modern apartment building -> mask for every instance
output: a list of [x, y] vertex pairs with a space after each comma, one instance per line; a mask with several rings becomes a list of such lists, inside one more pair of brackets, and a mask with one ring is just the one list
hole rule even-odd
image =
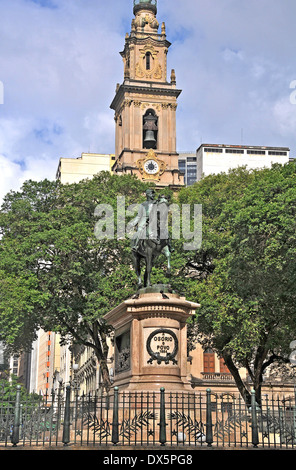
[[82, 153], [80, 158], [62, 158], [60, 159], [56, 175], [56, 178], [61, 181], [62, 184], [70, 183], [75, 183], [82, 180], [87, 178], [91, 178], [95, 175], [103, 171], [111, 171], [111, 168], [115, 160], [115, 156], [109, 154], [87, 153]]
[[182, 151], [179, 155], [178, 161], [179, 167], [179, 171], [183, 173], [184, 175], [184, 183], [187, 187], [193, 184], [197, 181], [197, 160], [196, 153], [194, 152], [182, 153]]
[[231, 169], [243, 166], [247, 166], [247, 169], [253, 169], [270, 168], [275, 163], [284, 164], [289, 162], [290, 154], [290, 149], [285, 147], [246, 146], [241, 145], [207, 144], [203, 144], [196, 150], [196, 180], [199, 181], [202, 177], [223, 172], [227, 172]]

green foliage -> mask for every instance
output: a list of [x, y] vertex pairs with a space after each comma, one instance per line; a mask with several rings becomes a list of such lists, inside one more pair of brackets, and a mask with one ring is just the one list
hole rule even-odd
[[11, 374], [10, 377], [6, 376], [3, 372], [0, 378], [0, 399], [1, 407], [10, 406], [15, 404], [16, 399], [17, 387], [21, 386], [20, 387], [20, 398], [22, 402], [26, 402], [37, 403], [40, 399], [39, 395], [33, 393], [28, 393], [25, 387], [20, 384], [18, 379], [15, 375]]
[[203, 179], [200, 183], [180, 192], [180, 201], [184, 203], [203, 203], [203, 243], [200, 251], [188, 257], [188, 265], [195, 267], [195, 277], [198, 281], [187, 285], [186, 293], [188, 298], [199, 301], [201, 305], [191, 329], [205, 345], [211, 345], [227, 362], [234, 369], [234, 364], [247, 368], [256, 390], [259, 390], [262, 383], [262, 374], [271, 362], [277, 360], [287, 361], [290, 340], [295, 339], [296, 331], [295, 305], [296, 259], [295, 228], [296, 190], [295, 185], [296, 167], [293, 163], [283, 166], [275, 164], [272, 169], [251, 171], [241, 168], [225, 174], [214, 175]]
[[[170, 279], [164, 269], [165, 257], [161, 254], [153, 268], [152, 283], [170, 283], [175, 290], [202, 305], [190, 325], [190, 347], [198, 340], [214, 349], [222, 356], [240, 386], [239, 366], [246, 367], [257, 391], [261, 387], [263, 373], [273, 361], [286, 360], [290, 342], [296, 336], [295, 303], [296, 261], [295, 257], [296, 165], [288, 164], [267, 169], [251, 171], [241, 168], [217, 175], [209, 176], [192, 186], [181, 190], [176, 200], [170, 188], [164, 191], [172, 202], [180, 204], [202, 204], [202, 247], [194, 251], [184, 251], [182, 239], [173, 241], [172, 274]], [[102, 318], [105, 314], [135, 292], [137, 280], [131, 265], [130, 241], [126, 238], [117, 239], [116, 229], [118, 196], [125, 196], [125, 208], [145, 200], [144, 191], [148, 187], [133, 176], [119, 176], [102, 173], [92, 179], [69, 185], [61, 185], [58, 181], [26, 182], [20, 192], [10, 192], [5, 198], [0, 215], [0, 337], [15, 352], [29, 347], [38, 328], [59, 332], [64, 337], [70, 337], [74, 342], [93, 346], [99, 359], [107, 355], [106, 337], [109, 331]], [[98, 204], [109, 204], [113, 207], [115, 227], [114, 238], [97, 239], [94, 230], [98, 217], [95, 211]]]
[[[75, 342], [84, 344], [93, 334], [92, 343], [95, 343], [94, 331], [99, 319], [114, 306], [128, 297], [134, 287], [136, 280], [132, 270], [125, 268], [131, 264], [129, 246], [129, 240], [97, 239], [94, 230], [96, 222], [95, 210], [98, 204], [109, 204], [114, 208], [116, 229], [117, 205], [117, 196], [125, 196], [126, 207], [142, 199], [147, 186], [134, 177], [126, 176], [113, 176], [108, 173], [102, 173], [92, 179], [69, 185], [61, 185], [58, 181], [26, 182], [20, 192], [11, 192], [5, 198], [0, 215], [0, 232], [2, 236], [0, 244], [0, 340], [4, 341], [13, 351], [29, 348], [38, 328], [59, 332], [63, 336], [71, 336]], [[100, 322], [104, 333], [103, 322]]]

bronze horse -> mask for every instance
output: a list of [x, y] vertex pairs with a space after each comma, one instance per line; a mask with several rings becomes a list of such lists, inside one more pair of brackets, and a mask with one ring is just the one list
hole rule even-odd
[[[147, 239], [145, 240], [141, 240], [139, 248], [135, 251], [132, 251], [133, 255], [133, 259], [134, 267], [138, 280], [138, 287], [147, 287], [151, 286], [151, 272], [154, 260], [163, 252], [167, 259], [167, 274], [170, 275], [171, 271], [171, 266], [170, 262], [171, 258], [171, 252], [168, 240], [161, 240]], [[144, 285], [142, 282], [141, 273], [141, 261], [144, 260], [145, 262]]]
[[167, 274], [170, 275], [171, 267], [170, 263], [172, 250], [169, 236], [167, 228], [167, 221], [169, 208], [167, 198], [162, 194], [156, 202], [155, 197], [155, 191], [151, 188], [146, 191], [146, 201], [140, 205], [137, 217], [134, 219], [133, 224], [139, 228], [132, 240], [132, 251], [134, 268], [138, 279], [138, 288], [143, 285], [141, 277], [141, 261], [144, 260], [146, 265], [144, 277], [144, 287], [151, 287], [151, 272], [154, 260], [163, 252], [167, 259], [168, 264], [167, 269]]

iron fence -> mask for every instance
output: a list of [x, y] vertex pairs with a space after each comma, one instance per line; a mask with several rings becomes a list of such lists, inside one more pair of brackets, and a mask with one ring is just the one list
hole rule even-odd
[[137, 446], [141, 449], [155, 446], [198, 448], [203, 446], [219, 448], [245, 448], [252, 447], [290, 449], [295, 448], [296, 428], [296, 420], [295, 397], [264, 397], [260, 406], [256, 403], [253, 392], [251, 405], [246, 405], [240, 395], [226, 393], [222, 394], [213, 393], [209, 388], [206, 392], [176, 392], [166, 391], [162, 388], [154, 392], [137, 392], [119, 391], [116, 387], [108, 394], [83, 395], [71, 397], [71, 389], [67, 386], [65, 396], [58, 393], [45, 398], [37, 397], [21, 399], [20, 387], [14, 400], [0, 398], [0, 446], [56, 446], [60, 445], [93, 446]]

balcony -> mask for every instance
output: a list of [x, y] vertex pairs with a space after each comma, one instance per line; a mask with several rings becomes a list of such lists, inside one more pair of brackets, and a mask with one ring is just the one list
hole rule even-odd
[[204, 381], [213, 381], [218, 382], [216, 381], [229, 382], [234, 382], [233, 376], [229, 373], [208, 372], [207, 372], [202, 372], [201, 374]]

